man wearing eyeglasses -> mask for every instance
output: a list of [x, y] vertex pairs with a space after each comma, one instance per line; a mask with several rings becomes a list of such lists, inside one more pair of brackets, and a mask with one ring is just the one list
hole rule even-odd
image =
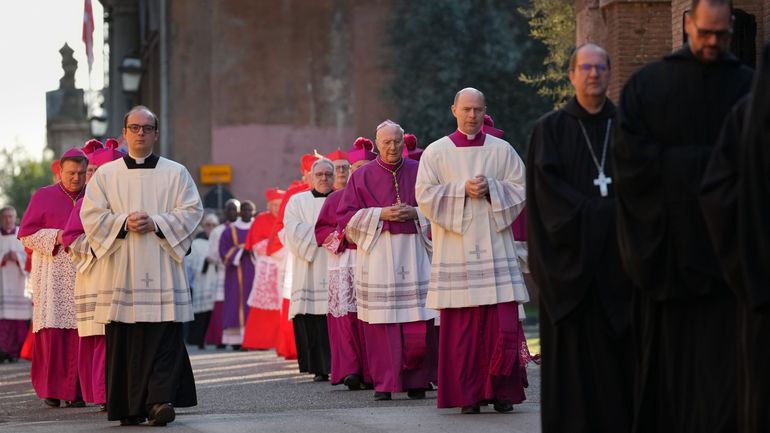
[[326, 197], [332, 193], [335, 174], [333, 162], [322, 157], [311, 164], [309, 176], [311, 189], [292, 196], [287, 202], [283, 219], [284, 228], [282, 240], [292, 258], [291, 267], [286, 270], [290, 274], [291, 296], [288, 318], [293, 321], [299, 371], [312, 374], [316, 382], [328, 381], [328, 376], [331, 370], [331, 357], [326, 316], [328, 301], [327, 254], [323, 248], [318, 246], [315, 239], [315, 225]]
[[613, 150], [618, 218], [620, 254], [625, 268], [637, 288], [634, 298], [635, 324], [639, 351], [635, 404], [635, 431], [718, 432], [736, 431], [736, 301], [722, 274], [699, 206], [697, 192], [721, 126], [731, 107], [750, 90], [752, 72], [727, 51], [732, 30], [732, 3], [728, 0], [693, 0], [684, 26], [689, 40], [682, 48], [638, 70], [624, 86], [619, 104], [619, 135]]
[[563, 108], [543, 116], [535, 125], [527, 154], [527, 179], [529, 267], [540, 289], [540, 318], [542, 395], [541, 408], [543, 432], [629, 432], [632, 418], [633, 363], [630, 322], [631, 284], [618, 258], [615, 212], [614, 168], [607, 157], [616, 126], [616, 107], [606, 96], [610, 75], [610, 58], [603, 47], [590, 43], [577, 47], [570, 59], [569, 77], [576, 94]]
[[125, 115], [123, 133], [128, 146], [128, 155], [100, 167], [89, 183], [82, 206], [81, 218], [90, 247], [98, 261], [109, 261], [114, 273], [111, 286], [100, 288], [94, 320], [105, 324], [107, 348], [106, 360], [107, 404], [108, 420], [120, 420], [121, 425], [134, 425], [149, 420], [150, 425], [164, 425], [175, 419], [174, 407], [189, 407], [197, 404], [194, 380], [182, 333], [182, 323], [193, 320], [191, 297], [182, 261], [191, 246], [193, 235], [203, 215], [203, 207], [193, 179], [183, 165], [153, 154], [153, 148], [158, 138], [158, 119], [147, 107], [137, 106]]

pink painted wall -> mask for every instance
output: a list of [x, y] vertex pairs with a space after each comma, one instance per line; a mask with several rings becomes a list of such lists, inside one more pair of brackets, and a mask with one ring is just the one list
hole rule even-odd
[[247, 199], [255, 202], [258, 212], [265, 209], [264, 189], [276, 186], [284, 189], [294, 180], [300, 177], [300, 160], [302, 155], [317, 149], [319, 153], [326, 154], [339, 147], [345, 150], [351, 147], [355, 138], [353, 128], [326, 128], [306, 126], [280, 125], [251, 125], [214, 128], [212, 134], [212, 164], [232, 164], [233, 181], [229, 188], [236, 198], [243, 200]]

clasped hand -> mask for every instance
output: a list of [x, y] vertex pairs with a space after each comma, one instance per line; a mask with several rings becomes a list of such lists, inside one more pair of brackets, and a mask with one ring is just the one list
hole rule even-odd
[[485, 176], [481, 175], [478, 175], [473, 179], [466, 181], [465, 186], [465, 192], [468, 197], [475, 198], [484, 198], [489, 192], [489, 185], [487, 180]]
[[127, 220], [127, 229], [129, 232], [142, 233], [150, 233], [155, 231], [155, 226], [153, 221], [147, 213], [143, 211], [136, 211], [129, 214]]
[[380, 215], [380, 220], [386, 221], [403, 222], [417, 219], [417, 212], [415, 208], [409, 205], [401, 204], [382, 208]]

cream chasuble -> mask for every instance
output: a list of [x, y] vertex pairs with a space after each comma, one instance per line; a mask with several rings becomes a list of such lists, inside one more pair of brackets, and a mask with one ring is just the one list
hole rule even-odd
[[290, 319], [299, 314], [307, 314], [326, 315], [328, 306], [327, 258], [328, 254], [323, 247], [318, 247], [315, 238], [315, 224], [326, 197], [314, 197], [311, 190], [292, 196], [287, 203], [284, 216], [283, 242], [292, 257], [287, 265], [286, 272], [291, 272], [291, 300], [289, 312]]
[[[98, 260], [110, 260], [111, 284], [98, 291], [95, 319], [101, 323], [115, 322], [129, 323], [144, 322], [189, 321], [193, 319], [189, 289], [182, 261], [192, 242], [192, 235], [203, 216], [202, 204], [193, 179], [182, 165], [160, 157], [155, 168], [140, 168], [128, 169], [124, 158], [105, 164], [94, 175], [88, 185], [81, 213], [81, 218], [88, 241]], [[141, 234], [123, 231], [128, 213], [140, 210], [147, 212], [165, 238], [153, 233]], [[121, 232], [126, 236], [120, 239]]]
[[[426, 306], [437, 309], [469, 307], [515, 301], [522, 303], [529, 300], [518, 260], [518, 256], [510, 226], [525, 206], [525, 168], [520, 158], [507, 142], [487, 134], [484, 146], [458, 147], [447, 136], [429, 145], [422, 155], [416, 183], [416, 194], [420, 209], [432, 223], [433, 263]], [[476, 199], [465, 196], [465, 181], [484, 174], [489, 184], [488, 198]]]
[[425, 303], [431, 267], [431, 243], [427, 236], [430, 231], [430, 224], [421, 211], [417, 208], [418, 219], [413, 222], [417, 228], [417, 234], [393, 234], [382, 230], [384, 224], [380, 219], [381, 208], [365, 208], [357, 211], [346, 227], [346, 237], [357, 245], [357, 253], [355, 273], [356, 299], [359, 319], [372, 324], [403, 323], [428, 320], [438, 317], [438, 313], [426, 307]]

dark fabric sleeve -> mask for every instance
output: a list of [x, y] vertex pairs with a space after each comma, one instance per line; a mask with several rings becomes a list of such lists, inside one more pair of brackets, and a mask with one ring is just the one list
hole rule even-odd
[[607, 235], [613, 226], [615, 209], [611, 199], [586, 196], [572, 186], [566, 178], [557, 140], [549, 135], [557, 128], [563, 128], [564, 124], [552, 124], [545, 119], [535, 127], [528, 150], [527, 171], [527, 221], [530, 270], [541, 291], [541, 300], [554, 323], [564, 317], [580, 303], [595, 276], [606, 246]]
[[638, 77], [632, 77], [624, 87], [620, 99], [616, 140], [612, 148], [613, 163], [615, 172], [613, 181], [616, 189], [618, 239], [621, 257], [625, 270], [636, 285], [645, 289], [661, 286], [666, 261], [664, 205], [663, 170], [661, 162], [662, 145], [653, 139], [641, 99], [640, 91], [637, 87], [639, 81]]
[[728, 283], [740, 299], [745, 299], [741, 274], [740, 255], [737, 233], [737, 192], [739, 176], [737, 169], [741, 143], [742, 126], [748, 99], [744, 98], [734, 108], [726, 120], [707, 167], [701, 186], [700, 203], [713, 245]]
[[739, 184], [738, 201], [738, 211], [739, 243], [742, 247], [741, 254], [742, 275], [751, 306], [755, 309], [761, 309], [766, 315], [770, 307], [770, 231], [770, 148], [770, 63], [770, 46], [766, 46], [763, 52], [762, 61], [755, 78], [751, 102], [747, 110], [746, 132], [743, 138], [744, 150], [740, 163], [739, 170], [743, 179]]

